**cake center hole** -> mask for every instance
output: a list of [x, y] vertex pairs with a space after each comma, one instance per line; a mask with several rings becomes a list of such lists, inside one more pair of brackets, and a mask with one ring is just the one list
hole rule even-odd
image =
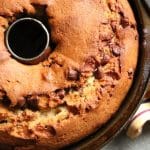
[[28, 59], [34, 58], [40, 55], [49, 45], [49, 35], [48, 31], [45, 26], [41, 22], [36, 19], [30, 18], [22, 18], [13, 23], [9, 28], [6, 34], [6, 44], [11, 54], [19, 59], [19, 58]]

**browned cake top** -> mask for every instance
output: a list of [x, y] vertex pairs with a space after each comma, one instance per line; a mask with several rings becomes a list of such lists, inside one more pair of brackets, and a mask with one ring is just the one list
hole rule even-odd
[[[118, 109], [131, 84], [136, 66], [138, 50], [138, 36], [136, 28], [136, 23], [134, 17], [127, 0], [0, 0], [0, 108], [0, 130], [11, 136], [12, 143], [15, 144], [15, 136], [24, 139], [35, 140], [38, 145], [48, 145], [52, 148], [61, 147], [76, 141], [89, 134], [106, 122]], [[4, 38], [5, 32], [11, 23], [17, 19], [24, 16], [29, 16], [41, 18], [46, 18], [50, 30], [51, 40], [54, 46], [52, 52], [46, 60], [36, 65], [26, 65], [19, 62], [10, 56], [5, 45]], [[6, 140], [6, 144], [11, 142]]]

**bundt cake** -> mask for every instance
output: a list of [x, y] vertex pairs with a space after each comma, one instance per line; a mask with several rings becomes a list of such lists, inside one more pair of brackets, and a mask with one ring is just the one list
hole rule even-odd
[[[91, 134], [107, 122], [117, 111], [124, 99], [132, 83], [137, 62], [138, 50], [138, 33], [136, 27], [136, 22], [131, 8], [127, 0], [0, 0], [0, 136], [0, 143], [16, 146], [19, 150], [23, 147], [29, 146], [33, 148], [42, 147], [49, 149], [58, 149], [78, 141]], [[8, 28], [16, 20], [25, 17], [32, 17], [41, 20], [48, 30], [51, 39], [49, 46], [51, 52], [44, 60], [32, 65], [25, 64], [15, 59], [9, 52], [5, 42], [5, 36]]]

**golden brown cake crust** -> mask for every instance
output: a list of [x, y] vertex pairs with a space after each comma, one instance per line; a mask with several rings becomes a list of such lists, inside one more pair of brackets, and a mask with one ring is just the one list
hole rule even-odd
[[[0, 0], [0, 133], [0, 142], [18, 146], [29, 145], [30, 149], [34, 149], [34, 145], [47, 146], [51, 149], [59, 148], [70, 144], [79, 140], [88, 135], [97, 129], [102, 125], [107, 122], [118, 109], [129, 89], [131, 85], [137, 63], [138, 47], [138, 36], [136, 28], [136, 23], [131, 9], [127, 0]], [[53, 51], [45, 61], [31, 66], [22, 64], [10, 56], [4, 43], [4, 36], [5, 32], [11, 23], [22, 16], [32, 16], [42, 18], [46, 17], [50, 28], [51, 40], [55, 46]]]

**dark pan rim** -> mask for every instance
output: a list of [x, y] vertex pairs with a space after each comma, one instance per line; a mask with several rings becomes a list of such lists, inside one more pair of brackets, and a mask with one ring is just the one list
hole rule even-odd
[[129, 119], [135, 112], [142, 101], [142, 96], [143, 96], [147, 86], [149, 78], [150, 72], [150, 17], [144, 7], [141, 0], [131, 0], [130, 3], [133, 10], [134, 11], [138, 26], [138, 30], [140, 35], [140, 39], [139, 43], [140, 43], [138, 63], [134, 79], [132, 86], [119, 110], [118, 111], [112, 118], [112, 119], [108, 121], [108, 123], [98, 130], [93, 134], [82, 140], [68, 147], [67, 148], [67, 149], [78, 150], [95, 150], [101, 148], [114, 138], [117, 134], [121, 132], [123, 128], [127, 125]]

